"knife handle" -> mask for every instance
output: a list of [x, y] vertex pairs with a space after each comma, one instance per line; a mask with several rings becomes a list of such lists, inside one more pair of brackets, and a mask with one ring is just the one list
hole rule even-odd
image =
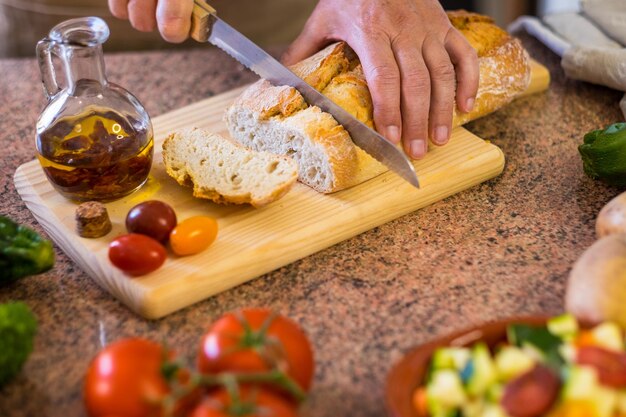
[[204, 0], [194, 0], [194, 5], [192, 15], [192, 19], [190, 33], [190, 37], [200, 42], [206, 42], [209, 36], [212, 23], [210, 17], [217, 14], [217, 11]]

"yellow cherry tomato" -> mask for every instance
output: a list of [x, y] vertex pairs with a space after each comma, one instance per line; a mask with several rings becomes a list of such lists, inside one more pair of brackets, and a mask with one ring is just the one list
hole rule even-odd
[[171, 248], [176, 255], [183, 256], [197, 254], [210, 246], [214, 241], [218, 232], [218, 224], [215, 219], [207, 216], [194, 216], [179, 223], [171, 232], [169, 240]]

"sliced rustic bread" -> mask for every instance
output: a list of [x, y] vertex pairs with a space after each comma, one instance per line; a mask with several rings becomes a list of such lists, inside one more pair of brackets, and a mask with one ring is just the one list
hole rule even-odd
[[163, 159], [167, 173], [181, 185], [193, 186], [193, 196], [211, 200], [218, 203], [250, 204], [256, 207], [263, 206], [280, 198], [290, 189], [297, 179], [298, 166], [290, 157], [252, 150], [220, 135], [198, 128], [179, 130], [171, 134], [163, 143]]
[[[231, 135], [244, 145], [259, 151], [263, 151], [290, 156], [301, 166], [299, 176], [301, 181], [319, 191], [327, 191], [338, 187], [343, 188], [347, 187], [354, 173], [351, 168], [357, 163], [357, 152], [347, 132], [327, 113], [323, 112], [317, 107], [306, 107], [303, 100], [296, 105], [280, 98], [283, 97], [301, 97], [295, 89], [286, 86], [278, 87], [271, 86], [268, 81], [261, 80], [246, 91], [238, 100], [238, 105], [230, 108], [227, 114], [228, 123], [231, 128]], [[266, 103], [283, 102], [284, 106], [280, 107]]]
[[[231, 136], [241, 143], [254, 149], [288, 154], [298, 161], [300, 181], [323, 193], [335, 192], [363, 182], [385, 171], [385, 167], [355, 145], [346, 131], [333, 119], [314, 106], [308, 107], [299, 93], [291, 87], [273, 86], [265, 80], [260, 80], [247, 89], [226, 111], [225, 117]], [[530, 69], [529, 58], [521, 43], [496, 26], [489, 17], [460, 11], [447, 13], [450, 21], [468, 40], [477, 51], [479, 58], [480, 84], [474, 107], [471, 113], [461, 113], [454, 109], [453, 128], [497, 110], [525, 90], [530, 82]], [[291, 67], [296, 74], [368, 126], [374, 127], [372, 100], [359, 60], [346, 44], [340, 42], [331, 45], [309, 58]]]

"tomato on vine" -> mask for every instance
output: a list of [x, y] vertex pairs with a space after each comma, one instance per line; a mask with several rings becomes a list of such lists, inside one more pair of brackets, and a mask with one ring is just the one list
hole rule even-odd
[[[112, 343], [104, 348], [91, 363], [86, 375], [83, 390], [83, 397], [87, 412], [90, 417], [146, 417], [163, 415], [164, 401], [169, 394], [172, 379], [182, 383], [185, 379], [185, 372], [177, 373], [175, 365], [171, 362], [173, 355], [157, 343], [142, 338], [129, 338]], [[194, 402], [193, 397], [199, 395], [196, 391], [180, 399], [173, 406], [174, 411], [180, 412]]]
[[204, 400], [198, 404], [189, 417], [298, 417], [297, 411], [294, 405], [281, 396], [262, 388], [256, 387], [244, 387], [235, 392], [230, 392], [223, 388], [210, 392]]
[[284, 373], [299, 385], [303, 390], [309, 391], [314, 373], [314, 363], [313, 352], [308, 338], [296, 323], [285, 317], [274, 313], [267, 309], [245, 309], [238, 312], [226, 314], [213, 323], [202, 339], [197, 359], [198, 371], [207, 374], [227, 372], [259, 372], [278, 370]]
[[[87, 413], [91, 417], [170, 417], [189, 416], [188, 412], [193, 409], [192, 417], [261, 417], [297, 417], [296, 404], [305, 398], [313, 376], [313, 355], [309, 341], [297, 324], [286, 318], [264, 309], [247, 309], [240, 312], [227, 314], [215, 322], [204, 337], [198, 356], [199, 373], [177, 363], [172, 353], [162, 346], [146, 339], [134, 338], [120, 340], [105, 347], [92, 361], [86, 375], [83, 395]], [[200, 402], [203, 393], [206, 397]]]

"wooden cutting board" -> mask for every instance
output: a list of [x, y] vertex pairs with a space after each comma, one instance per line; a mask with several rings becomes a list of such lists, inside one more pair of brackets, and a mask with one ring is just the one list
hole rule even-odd
[[[282, 199], [263, 208], [222, 206], [192, 197], [191, 190], [178, 185], [166, 175], [161, 158], [161, 145], [168, 132], [181, 127], [196, 126], [227, 134], [222, 118], [223, 111], [240, 92], [240, 88], [154, 118], [155, 156], [150, 178], [144, 187], [126, 198], [106, 205], [113, 224], [113, 231], [103, 238], [85, 239], [76, 235], [74, 216], [76, 204], [65, 199], [52, 188], [36, 160], [19, 166], [14, 177], [16, 188], [30, 210], [55, 242], [101, 286], [140, 315], [153, 320], [247, 281], [499, 175], [504, 167], [504, 155], [500, 149], [462, 128], [455, 129], [448, 145], [432, 149], [424, 159], [414, 163], [422, 188], [417, 190], [394, 174], [387, 172], [358, 186], [330, 195], [322, 195], [299, 183]], [[130, 279], [108, 261], [108, 245], [116, 236], [125, 233], [124, 219], [131, 206], [149, 199], [163, 200], [173, 206], [180, 220], [200, 213], [218, 218], [219, 234], [215, 243], [203, 253], [188, 257], [176, 257], [170, 254], [164, 266], [149, 275]], [[545, 68], [534, 62], [532, 82], [527, 94], [545, 90], [549, 84], [549, 74]]]

